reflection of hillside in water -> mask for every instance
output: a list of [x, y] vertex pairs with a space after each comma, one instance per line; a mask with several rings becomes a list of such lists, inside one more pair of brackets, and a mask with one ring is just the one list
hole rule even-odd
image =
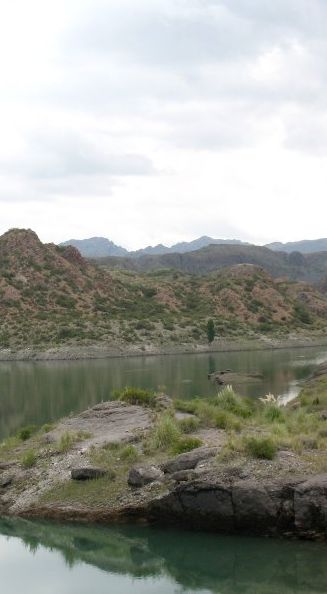
[[327, 581], [326, 549], [324, 545], [311, 543], [226, 537], [200, 533], [179, 532], [143, 527], [131, 526], [104, 528], [76, 525], [66, 525], [20, 520], [0, 520], [0, 535], [20, 538], [31, 552], [42, 546], [52, 551], [60, 551], [70, 568], [80, 561], [112, 574], [127, 575], [133, 578], [160, 577], [175, 581], [182, 589], [188, 592], [203, 590], [225, 594], [308, 594], [325, 593]]

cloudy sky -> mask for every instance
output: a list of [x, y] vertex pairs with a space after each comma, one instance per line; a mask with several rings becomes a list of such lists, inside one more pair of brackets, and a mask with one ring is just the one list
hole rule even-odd
[[109, 0], [12, 0], [1, 4], [0, 27], [0, 233], [11, 227], [32, 227], [45, 242], [101, 235], [132, 249], [161, 242], [168, 244], [204, 235], [263, 243], [272, 240], [292, 240], [327, 236], [327, 0]]

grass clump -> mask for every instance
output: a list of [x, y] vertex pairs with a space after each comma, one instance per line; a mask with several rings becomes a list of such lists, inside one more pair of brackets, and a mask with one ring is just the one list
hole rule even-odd
[[130, 444], [127, 445], [121, 449], [120, 456], [121, 460], [129, 462], [136, 462], [139, 456], [139, 454], [135, 446], [134, 446]]
[[187, 417], [178, 421], [178, 424], [180, 429], [182, 433], [186, 434], [191, 433], [195, 431], [199, 428], [200, 422], [198, 418], [194, 416], [195, 417]]
[[191, 414], [195, 414], [197, 411], [197, 406], [199, 402], [200, 401], [196, 399], [190, 400], [185, 400], [178, 399], [174, 400], [174, 406], [175, 410], [182, 412]]
[[241, 424], [240, 420], [236, 418], [233, 414], [223, 410], [217, 410], [214, 415], [214, 426], [219, 429], [239, 431], [241, 430]]
[[172, 453], [176, 454], [180, 454], [188, 452], [193, 450], [202, 446], [203, 444], [202, 440], [196, 437], [187, 436], [185, 437], [181, 437], [172, 448]]
[[134, 405], [137, 405], [154, 407], [155, 405], [156, 398], [154, 393], [150, 391], [134, 387], [126, 387], [122, 390], [116, 391], [113, 392], [114, 399]]
[[24, 468], [29, 468], [34, 467], [37, 461], [37, 455], [35, 451], [31, 449], [30, 449], [26, 451], [22, 457], [21, 462]]
[[22, 441], [26, 441], [31, 438], [33, 434], [35, 434], [38, 429], [38, 427], [34, 425], [30, 425], [28, 426], [22, 427], [17, 433], [17, 435], [18, 439]]
[[237, 416], [245, 418], [250, 417], [252, 413], [252, 409], [248, 401], [247, 401], [236, 394], [231, 386], [226, 386], [221, 390], [219, 391], [215, 400], [215, 405], [224, 410], [232, 413]]
[[58, 445], [58, 450], [62, 453], [64, 453], [68, 452], [76, 441], [76, 435], [72, 433], [66, 432], [61, 435]]
[[257, 459], [261, 459], [272, 460], [275, 456], [277, 451], [277, 447], [275, 441], [271, 437], [267, 436], [254, 436], [244, 438], [244, 446], [246, 453], [252, 457]]
[[177, 422], [171, 415], [167, 414], [163, 414], [159, 419], [156, 426], [153, 431], [151, 442], [152, 449], [164, 450], [171, 449], [177, 444], [181, 437], [181, 431], [179, 426]]
[[41, 431], [44, 433], [48, 433], [53, 430], [53, 429], [55, 425], [52, 423], [46, 423], [41, 427]]
[[268, 422], [284, 422], [285, 420], [285, 415], [283, 409], [282, 409], [275, 404], [269, 404], [264, 407], [263, 415], [264, 419]]

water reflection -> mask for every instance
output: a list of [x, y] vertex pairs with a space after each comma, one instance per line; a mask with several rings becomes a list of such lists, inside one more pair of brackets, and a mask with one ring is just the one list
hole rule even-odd
[[15, 432], [20, 426], [32, 423], [41, 424], [84, 409], [101, 401], [109, 399], [113, 389], [118, 389], [128, 385], [167, 391], [170, 395], [183, 398], [208, 395], [215, 392], [216, 387], [207, 380], [209, 372], [228, 368], [246, 373], [258, 372], [263, 374], [263, 381], [235, 387], [244, 395], [258, 397], [270, 392], [276, 395], [294, 393], [298, 388], [298, 383], [309, 375], [317, 363], [327, 359], [327, 348], [322, 348], [242, 352], [152, 357], [140, 357], [108, 360], [48, 362], [24, 362], [0, 363], [0, 438]]
[[[226, 537], [197, 533], [189, 533], [134, 526], [114, 528], [104, 528], [2, 520], [0, 524], [0, 568], [1, 582], [6, 594], [17, 594], [24, 590], [24, 594], [56, 594], [96, 592], [130, 592], [132, 587], [134, 593], [161, 592], [167, 594], [179, 592], [202, 592], [226, 594], [312, 594], [326, 592], [327, 583], [326, 548], [321, 544]], [[14, 563], [19, 563], [20, 571], [9, 571]]]

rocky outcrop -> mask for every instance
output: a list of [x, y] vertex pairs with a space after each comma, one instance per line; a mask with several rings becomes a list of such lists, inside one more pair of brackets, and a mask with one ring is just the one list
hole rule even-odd
[[104, 469], [96, 467], [81, 467], [77, 468], [73, 468], [71, 471], [71, 477], [73, 480], [77, 480], [81, 481], [98, 479], [104, 477], [108, 473]]
[[146, 485], [154, 482], [163, 479], [164, 473], [157, 467], [153, 465], [144, 465], [142, 466], [136, 466], [131, 469], [128, 476], [128, 484], [133, 487], [140, 488]]
[[161, 520], [190, 527], [228, 533], [238, 533], [262, 535], [295, 536], [312, 539], [327, 539], [327, 475], [320, 475], [307, 480], [299, 477], [266, 482], [248, 479], [231, 482], [209, 482], [199, 479], [177, 485], [169, 494], [152, 502], [149, 511], [149, 515], [153, 521]]
[[100, 403], [74, 417], [69, 417], [65, 419], [52, 431], [47, 434], [47, 439], [51, 441], [57, 441], [68, 432], [77, 435], [82, 435], [83, 447], [88, 449], [92, 446], [99, 447], [112, 443], [117, 443], [128, 442], [135, 439], [135, 431], [143, 431], [150, 428], [151, 424], [151, 417], [149, 411], [140, 406], [130, 405], [126, 404], [128, 403], [112, 401]]
[[230, 370], [224, 370], [226, 371], [213, 372], [208, 375], [208, 379], [220, 386], [234, 384], [250, 383], [263, 380], [263, 375], [259, 373], [245, 373], [233, 372]]
[[162, 465], [162, 470], [166, 473], [174, 473], [186, 470], [194, 469], [199, 463], [210, 458], [214, 457], [218, 452], [220, 448], [214, 447], [201, 447], [193, 450], [189, 452], [179, 455]]

